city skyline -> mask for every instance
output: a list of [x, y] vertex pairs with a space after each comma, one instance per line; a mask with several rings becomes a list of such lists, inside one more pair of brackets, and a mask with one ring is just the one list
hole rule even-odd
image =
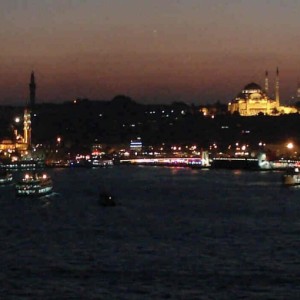
[[264, 87], [264, 73], [268, 69], [270, 97], [274, 96], [276, 67], [280, 69], [280, 101], [288, 105], [295, 99], [300, 73], [300, 59], [297, 53], [300, 45], [296, 33], [300, 28], [300, 23], [297, 13], [300, 8], [300, 3], [293, 0], [282, 1], [276, 0], [251, 1], [235, 0], [227, 1], [207, 0], [173, 1], [169, 0], [161, 1], [116, 0], [106, 1], [55, 0], [49, 1], [14, 1], [2, 0], [0, 6], [0, 24], [3, 47], [1, 51], [0, 85], [1, 97], [0, 104], [21, 104], [28, 100], [28, 86], [30, 73], [34, 71], [37, 83], [37, 103], [67, 101], [76, 98], [88, 98], [92, 100], [109, 100], [119, 94], [124, 94], [141, 103], [150, 104], [167, 104], [177, 101], [198, 104], [213, 103], [217, 101], [227, 103], [234, 98], [247, 83], [255, 82]]

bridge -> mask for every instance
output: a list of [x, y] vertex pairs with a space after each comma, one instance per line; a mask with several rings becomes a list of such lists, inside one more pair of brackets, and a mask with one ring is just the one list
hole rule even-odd
[[120, 160], [120, 163], [128, 164], [145, 165], [171, 166], [180, 166], [209, 167], [210, 165], [210, 161], [207, 152], [203, 152], [201, 156], [197, 157], [170, 157], [148, 158], [134, 158], [124, 159]]

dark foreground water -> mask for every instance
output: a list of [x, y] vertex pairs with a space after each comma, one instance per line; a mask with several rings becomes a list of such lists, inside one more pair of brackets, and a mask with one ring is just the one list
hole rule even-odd
[[[282, 188], [280, 181], [281, 173], [247, 172], [216, 170], [200, 170], [148, 167], [119, 166], [108, 169], [71, 169], [49, 170], [54, 180], [55, 195], [37, 200], [15, 199], [12, 188], [1, 188], [0, 203], [0, 299], [300, 299], [300, 188]], [[98, 191], [104, 188], [116, 196], [119, 206], [104, 208], [98, 204]]]

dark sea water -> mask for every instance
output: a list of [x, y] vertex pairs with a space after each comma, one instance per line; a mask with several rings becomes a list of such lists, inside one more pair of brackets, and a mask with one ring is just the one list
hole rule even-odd
[[[16, 199], [12, 187], [1, 188], [0, 199], [0, 299], [300, 299], [300, 189], [281, 187], [281, 172], [257, 172], [218, 170], [194, 170], [186, 168], [174, 168], [117, 166], [104, 169], [48, 169], [53, 178], [55, 194], [41, 199]], [[99, 191], [104, 189], [113, 193], [118, 203], [117, 207], [102, 207], [98, 202]]]

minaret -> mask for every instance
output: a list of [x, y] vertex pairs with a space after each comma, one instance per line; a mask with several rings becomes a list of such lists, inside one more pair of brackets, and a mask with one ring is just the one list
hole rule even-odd
[[34, 73], [32, 70], [30, 81], [29, 87], [30, 93], [30, 101], [29, 105], [30, 109], [33, 109], [35, 104], [35, 97], [36, 87]]
[[269, 86], [268, 77], [268, 71], [266, 71], [265, 74], [265, 93], [267, 97], [268, 95]]
[[31, 149], [31, 112], [34, 106], [35, 102], [35, 94], [36, 86], [35, 81], [34, 72], [32, 71], [30, 79], [29, 89], [30, 95], [29, 104], [27, 101], [27, 103], [24, 110], [24, 143], [26, 143], [29, 149], [30, 147]]
[[32, 147], [31, 146], [31, 113], [29, 108], [27, 107], [25, 107], [24, 112], [24, 143], [28, 145], [28, 148]]
[[279, 70], [277, 66], [276, 75], [275, 91], [275, 98], [278, 108], [280, 105], [279, 89]]
[[297, 95], [296, 98], [297, 96], [297, 101], [299, 101], [300, 99], [300, 82], [298, 79], [297, 91]]

